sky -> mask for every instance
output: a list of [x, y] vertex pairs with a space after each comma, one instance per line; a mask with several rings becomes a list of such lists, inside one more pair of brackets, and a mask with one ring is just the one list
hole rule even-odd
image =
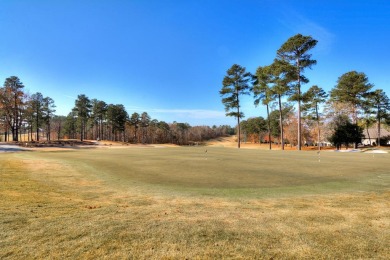
[[[74, 106], [77, 95], [84, 94], [91, 99], [102, 100], [109, 104], [123, 104], [129, 114], [147, 112], [153, 119], [169, 122], [186, 122], [192, 125], [235, 125], [235, 119], [226, 116], [219, 92], [226, 72], [233, 64], [239, 64], [254, 74], [258, 67], [271, 64], [276, 56], [276, 52], [287, 39], [299, 33], [318, 39], [318, 45], [310, 52], [317, 63], [312, 69], [304, 71], [310, 82], [302, 86], [303, 91], [316, 84], [328, 92], [332, 89], [341, 75], [354, 70], [365, 73], [372, 84], [390, 94], [390, 2], [386, 0], [321, 0], [278, 0], [86, 0], [0, 0], [0, 81], [4, 82], [7, 77], [18, 76], [30, 94], [39, 92], [54, 99], [57, 115], [67, 115]], [[242, 110], [246, 117], [265, 116], [265, 107], [254, 107], [252, 96], [244, 96], [242, 100]]]

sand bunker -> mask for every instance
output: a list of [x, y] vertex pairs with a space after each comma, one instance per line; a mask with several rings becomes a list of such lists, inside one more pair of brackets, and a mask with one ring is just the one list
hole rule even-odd
[[367, 153], [374, 153], [372, 154], [376, 153], [378, 154], [389, 153], [387, 151], [383, 150], [371, 150], [364, 152]]
[[0, 144], [0, 152], [11, 152], [26, 151], [31, 149], [21, 147], [17, 145], [4, 144]]
[[361, 150], [355, 149], [350, 149], [346, 150], [333, 150], [336, 152], [363, 152]]

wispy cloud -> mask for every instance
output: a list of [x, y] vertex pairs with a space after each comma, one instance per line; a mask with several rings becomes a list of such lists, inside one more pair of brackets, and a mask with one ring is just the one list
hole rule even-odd
[[226, 116], [225, 115], [224, 111], [213, 110], [195, 109], [171, 109], [149, 108], [132, 106], [128, 106], [130, 107], [126, 107], [128, 111], [133, 111], [137, 112], [141, 111], [145, 111], [149, 113], [160, 114], [171, 115], [180, 118], [202, 119], [224, 118]]
[[222, 111], [211, 110], [191, 109], [154, 109], [153, 112], [158, 113], [163, 113], [174, 114], [182, 117], [186, 117], [198, 119], [220, 118], [221, 118], [225, 117], [225, 113]]
[[63, 95], [64, 97], [75, 100], [78, 98], [76, 97], [75, 97], [67, 95]]
[[333, 33], [326, 28], [315, 22], [303, 16], [295, 11], [289, 9], [288, 11], [283, 11], [281, 17], [283, 17], [278, 20], [281, 24], [295, 33], [300, 33], [306, 35], [311, 35], [314, 39], [318, 40], [317, 48], [316, 46], [315, 51], [326, 53], [330, 52], [336, 37]]

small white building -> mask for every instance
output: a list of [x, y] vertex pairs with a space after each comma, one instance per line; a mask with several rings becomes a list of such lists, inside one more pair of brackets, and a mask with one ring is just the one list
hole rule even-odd
[[[366, 129], [363, 131], [364, 137], [362, 140], [362, 144], [365, 145], [377, 145], [378, 139], [378, 129], [376, 127], [372, 128]], [[381, 127], [380, 132], [380, 137], [382, 138], [386, 137], [390, 137], [390, 132], [384, 128]], [[390, 141], [389, 140], [387, 144], [390, 145]]]

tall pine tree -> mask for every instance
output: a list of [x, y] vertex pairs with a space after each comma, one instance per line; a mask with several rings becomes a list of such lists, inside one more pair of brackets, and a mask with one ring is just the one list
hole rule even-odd
[[231, 68], [227, 70], [227, 74], [224, 78], [222, 84], [224, 85], [220, 91], [220, 95], [224, 98], [222, 98], [222, 102], [225, 106], [226, 116], [231, 116], [237, 118], [238, 138], [238, 148], [240, 148], [241, 137], [240, 124], [240, 119], [244, 117], [244, 113], [240, 109], [240, 95], [248, 95], [252, 83], [254, 79], [253, 75], [249, 72], [246, 72], [246, 68], [239, 65], [234, 64]]
[[277, 59], [289, 62], [296, 67], [296, 81], [295, 92], [292, 99], [298, 102], [298, 150], [301, 150], [301, 132], [302, 134], [301, 125], [301, 83], [306, 83], [309, 81], [302, 74], [306, 68], [310, 68], [317, 63], [316, 60], [311, 59], [311, 54], [308, 54], [308, 51], [315, 47], [318, 41], [309, 36], [304, 36], [300, 34], [297, 34], [286, 41], [280, 48], [277, 52]]

